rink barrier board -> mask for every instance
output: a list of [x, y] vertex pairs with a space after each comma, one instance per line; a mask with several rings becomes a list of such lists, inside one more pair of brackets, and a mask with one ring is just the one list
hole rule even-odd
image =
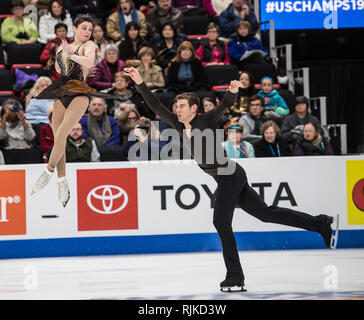
[[[213, 224], [212, 194], [216, 189], [216, 182], [191, 161], [161, 162], [147, 162], [67, 163], [67, 177], [71, 190], [71, 198], [65, 210], [58, 202], [55, 178], [50, 184], [47, 190], [30, 197], [30, 191], [33, 183], [45, 165], [14, 165], [0, 166], [0, 259], [30, 257], [123, 254], [220, 251], [221, 244]], [[246, 169], [250, 185], [262, 194], [267, 204], [285, 207], [315, 215], [323, 213], [340, 216], [340, 232], [338, 248], [364, 248], [364, 210], [361, 206], [363, 198], [360, 191], [364, 180], [364, 156], [353, 156], [330, 157], [270, 158], [243, 159], [236, 161]], [[234, 215], [233, 226], [240, 250], [325, 249], [322, 238], [318, 234], [275, 224], [263, 223], [237, 208]], [[103, 189], [106, 196], [120, 191], [127, 194], [130, 200], [125, 208], [114, 214], [96, 213], [106, 209], [93, 200], [101, 185], [109, 185], [112, 189]], [[358, 207], [353, 202], [355, 189]], [[115, 202], [116, 207], [124, 204]]]
[[[206, 234], [183, 234], [167, 235], [95, 237], [19, 240], [10, 240], [0, 241], [0, 255], [1, 259], [56, 257], [131, 254], [155, 254], [197, 252], [208, 252], [221, 251], [221, 243], [216, 233], [208, 233]], [[287, 250], [310, 249], [327, 249], [321, 236], [314, 232], [302, 231], [276, 231], [272, 232], [235, 232], [238, 250]], [[349, 248], [364, 248], [364, 230], [341, 230], [339, 233], [338, 249]]]

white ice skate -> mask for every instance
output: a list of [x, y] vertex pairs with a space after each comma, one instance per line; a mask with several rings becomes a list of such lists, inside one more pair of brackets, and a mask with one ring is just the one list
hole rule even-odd
[[330, 244], [330, 248], [332, 249], [336, 249], [338, 241], [339, 229], [339, 215], [338, 213], [334, 219], [333, 218], [333, 223], [335, 223], [335, 227], [331, 236]]
[[42, 172], [40, 176], [38, 178], [32, 189], [31, 195], [32, 195], [44, 188], [49, 182], [51, 179], [54, 173], [54, 172], [49, 171], [46, 167]]
[[58, 179], [58, 198], [61, 203], [62, 203], [63, 207], [67, 207], [66, 206], [70, 198], [70, 193], [68, 183], [65, 177], [62, 177]]

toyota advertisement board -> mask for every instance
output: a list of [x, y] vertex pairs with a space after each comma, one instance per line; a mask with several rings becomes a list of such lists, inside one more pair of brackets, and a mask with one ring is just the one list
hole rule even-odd
[[[0, 258], [111, 254], [209, 251], [222, 249], [213, 225], [214, 195], [216, 191], [216, 181], [206, 174], [192, 161], [174, 161], [87, 163], [67, 163], [67, 178], [70, 185], [71, 197], [66, 209], [58, 202], [56, 179], [52, 180], [46, 189], [30, 197], [31, 187], [44, 165], [0, 166]], [[242, 159], [237, 161], [246, 169], [249, 183], [268, 205], [287, 207], [315, 215], [323, 213], [340, 216], [340, 234], [338, 247], [364, 247], [364, 199], [363, 194], [364, 156], [347, 157], [319, 157], [264, 159]], [[261, 222], [236, 207], [233, 224], [239, 249], [276, 249], [325, 248], [322, 239], [315, 233], [284, 226]]]

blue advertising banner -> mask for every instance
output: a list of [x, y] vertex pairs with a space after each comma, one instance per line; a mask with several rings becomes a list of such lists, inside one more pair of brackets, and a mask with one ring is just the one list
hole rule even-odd
[[351, 28], [357, 28], [364, 27], [364, 0], [260, 0], [261, 17], [261, 21], [275, 20], [275, 29], [279, 30], [286, 29], [328, 29]]

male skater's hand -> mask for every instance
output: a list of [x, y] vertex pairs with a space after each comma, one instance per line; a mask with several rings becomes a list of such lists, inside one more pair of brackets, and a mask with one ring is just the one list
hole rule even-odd
[[139, 84], [143, 83], [143, 80], [139, 73], [139, 72], [136, 68], [132, 67], [128, 68], [124, 68], [123, 71], [125, 75], [130, 76], [130, 77], [137, 85], [141, 85]]
[[238, 93], [239, 87], [242, 88], [243, 88], [243, 86], [241, 82], [237, 80], [232, 80], [230, 83], [229, 91], [232, 93]]

